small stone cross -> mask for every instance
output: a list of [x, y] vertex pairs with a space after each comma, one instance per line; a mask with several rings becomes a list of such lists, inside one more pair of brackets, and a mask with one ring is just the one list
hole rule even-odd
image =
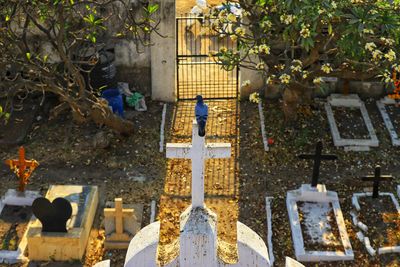
[[192, 169], [192, 208], [199, 207], [204, 208], [204, 175], [205, 161], [206, 159], [223, 158], [230, 158], [231, 154], [231, 144], [227, 143], [205, 143], [205, 137], [200, 137], [198, 133], [198, 126], [196, 120], [193, 121], [192, 138], [192, 144], [170, 143], [166, 145], [166, 157], [170, 158], [191, 159]]
[[336, 160], [338, 156], [334, 155], [323, 155], [322, 152], [323, 145], [321, 141], [318, 141], [316, 147], [316, 151], [314, 155], [306, 154], [302, 154], [298, 156], [301, 159], [310, 159], [314, 160], [313, 172], [311, 184], [312, 187], [316, 187], [318, 183], [320, 172], [320, 165], [322, 160]]
[[19, 149], [19, 159], [7, 160], [6, 159], [5, 163], [10, 166], [11, 171], [12, 169], [19, 179], [19, 184], [18, 191], [23, 192], [25, 191], [25, 188], [33, 171], [36, 169], [39, 164], [36, 160], [26, 160], [25, 157], [25, 150], [23, 146], [22, 145]]
[[374, 176], [369, 176], [361, 177], [362, 181], [373, 181], [373, 191], [372, 198], [378, 198], [379, 196], [379, 188], [380, 182], [386, 181], [390, 181], [392, 178], [392, 176], [390, 175], [381, 175], [381, 168], [378, 164], [378, 166], [376, 166]]
[[124, 240], [129, 239], [129, 235], [125, 233], [124, 232], [124, 224], [123, 222], [124, 218], [133, 216], [134, 214], [134, 209], [123, 209], [123, 205], [122, 198], [115, 198], [115, 207], [113, 208], [105, 208], [104, 211], [104, 216], [107, 217], [115, 217], [115, 233], [113, 233], [110, 237], [111, 240]]

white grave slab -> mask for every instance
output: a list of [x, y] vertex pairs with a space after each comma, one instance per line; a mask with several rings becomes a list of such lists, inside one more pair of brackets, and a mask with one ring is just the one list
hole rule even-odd
[[305, 267], [304, 265], [289, 257], [285, 257], [285, 267]]
[[[0, 200], [0, 215], [5, 205], [22, 206], [32, 206], [33, 201], [37, 198], [41, 196], [38, 191], [30, 191], [20, 192], [13, 189], [9, 189], [6, 193]], [[25, 262], [29, 259], [23, 255], [27, 246], [27, 233], [30, 226], [34, 221], [36, 217], [32, 216], [28, 224], [25, 232], [20, 242], [16, 251], [0, 250], [0, 263], [5, 262], [3, 263], [12, 264], [19, 262]]]
[[383, 119], [386, 127], [390, 135], [393, 146], [400, 146], [400, 139], [398, 135], [387, 111], [385, 107], [387, 105], [394, 105], [396, 100], [386, 97], [376, 102], [378, 108]]
[[[350, 241], [347, 232], [337, 193], [332, 191], [327, 191], [324, 185], [319, 184], [314, 188], [307, 184], [303, 184], [300, 189], [291, 191], [288, 192], [286, 201], [292, 233], [292, 238], [294, 245], [296, 259], [303, 262], [334, 261], [353, 260], [354, 256]], [[340, 240], [345, 251], [306, 251], [303, 238], [297, 202], [310, 202], [324, 203], [328, 204], [331, 203], [335, 216], [340, 235]]]
[[[219, 259], [217, 255], [218, 242], [217, 235], [217, 216], [204, 205], [204, 160], [208, 158], [222, 157], [226, 157], [230, 156], [230, 144], [205, 144], [204, 136], [199, 138], [197, 124], [194, 120], [193, 125], [193, 137], [192, 144], [167, 144], [167, 157], [180, 158], [188, 158], [192, 159], [192, 205], [180, 215], [180, 236], [179, 240], [180, 248], [179, 256], [174, 259], [165, 266], [172, 267], [221, 267], [232, 266], [239, 267], [260, 266], [271, 267], [267, 247], [262, 239], [253, 231], [242, 223], [237, 222], [237, 233], [239, 260], [236, 264], [229, 265]], [[160, 222], [154, 222], [141, 230], [131, 241], [129, 245], [124, 267], [157, 267], [157, 246], [159, 241], [160, 227]], [[193, 187], [194, 183], [198, 187]]]
[[93, 267], [110, 267], [110, 260], [106, 260], [99, 262], [94, 265]]
[[[400, 246], [391, 246], [375, 248], [372, 247], [369, 237], [367, 236], [368, 232], [368, 225], [365, 225], [363, 222], [359, 221], [357, 214], [352, 213], [353, 220], [352, 221], [354, 226], [359, 228], [362, 231], [357, 233], [359, 239], [365, 246], [369, 254], [372, 256], [390, 253], [400, 253]], [[365, 193], [354, 193], [352, 197], [352, 204], [357, 211], [361, 211], [361, 207], [359, 203], [359, 198], [364, 197], [372, 197], [372, 192], [367, 192]], [[400, 206], [397, 200], [394, 195], [394, 194], [386, 192], [379, 192], [379, 196], [388, 196], [392, 199], [393, 203], [396, 208], [399, 215], [400, 215]], [[400, 186], [398, 186], [398, 193], [400, 197]], [[361, 241], [362, 239], [364, 242]]]
[[[340, 146], [347, 147], [346, 150], [363, 151], [369, 150], [369, 147], [375, 147], [379, 146], [379, 142], [374, 129], [366, 108], [364, 103], [358, 96], [354, 94], [346, 95], [337, 94], [333, 94], [327, 98], [327, 103], [325, 103], [325, 107], [334, 143], [335, 146]], [[335, 120], [333, 111], [331, 106], [336, 107], [355, 107], [360, 109], [364, 122], [369, 133], [370, 139], [345, 139], [341, 137], [337, 124]]]

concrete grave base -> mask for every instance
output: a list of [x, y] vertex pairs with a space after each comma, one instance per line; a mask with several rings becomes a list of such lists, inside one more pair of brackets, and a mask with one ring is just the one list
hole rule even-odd
[[[32, 206], [32, 202], [38, 197], [40, 197], [39, 192], [35, 191], [30, 191], [20, 192], [13, 189], [9, 189], [6, 193], [0, 200], [0, 215], [5, 205], [22, 206]], [[23, 255], [27, 246], [27, 232], [26, 230], [20, 242], [16, 251], [0, 250], [0, 263], [14, 264], [20, 262], [25, 262], [29, 259]], [[27, 229], [29, 229], [30, 225], [34, 222], [35, 218], [32, 216], [28, 224]]]
[[285, 257], [285, 267], [305, 267], [304, 265], [289, 257]]
[[[216, 248], [216, 244], [212, 244], [216, 239], [215, 215], [210, 211], [203, 212], [196, 207], [191, 213], [191, 205], [181, 216], [181, 236], [179, 241], [180, 245], [180, 255], [165, 266], [172, 267], [211, 267], [209, 266], [224, 267], [230, 266], [234, 267], [263, 266], [267, 267], [271, 266], [269, 261], [268, 250], [263, 240], [257, 234], [244, 224], [237, 222], [237, 234], [238, 242], [239, 262], [232, 264], [227, 264], [216, 258], [217, 252], [207, 251], [210, 255], [197, 254], [201, 255], [192, 260], [189, 256], [186, 258], [184, 253], [189, 253], [186, 255], [198, 255], [187, 250], [193, 249], [196, 251], [206, 251], [206, 248]], [[160, 227], [160, 222], [157, 221], [145, 227], [134, 236], [130, 243], [126, 256], [124, 267], [159, 267], [158, 263], [156, 262]], [[209, 215], [209, 219], [200, 221], [196, 219], [207, 217]], [[197, 261], [202, 258], [206, 259], [203, 261]], [[181, 246], [187, 244], [184, 249]]]
[[110, 260], [106, 260], [99, 262], [94, 265], [93, 267], [110, 267]]
[[[123, 204], [123, 209], [134, 209], [134, 217], [124, 218], [123, 221], [123, 228], [127, 234], [123, 236], [119, 236], [126, 240], [113, 240], [113, 233], [115, 230], [115, 217], [107, 217], [104, 219], [104, 223], [106, 231], [106, 238], [104, 243], [105, 249], [127, 249], [132, 238], [141, 228], [143, 213], [143, 204]], [[114, 208], [116, 202], [107, 202], [106, 205], [107, 208]]]
[[92, 225], [98, 204], [98, 190], [97, 186], [61, 185], [51, 185], [45, 197], [51, 201], [56, 198], [63, 197], [70, 201], [73, 210], [71, 218], [67, 223], [68, 233], [46, 233], [42, 232], [42, 226], [39, 220], [35, 221], [28, 230], [28, 246], [29, 256], [30, 260], [45, 261], [53, 260], [60, 261], [80, 260], [84, 254]]
[[[300, 189], [287, 192], [287, 197], [286, 201], [292, 233], [292, 238], [294, 245], [296, 259], [300, 261], [307, 262], [330, 261], [354, 260], [354, 256], [350, 241], [348, 236], [337, 193], [332, 191], [327, 191], [324, 185], [318, 185], [314, 188], [307, 184], [303, 184]], [[309, 202], [318, 202], [331, 203], [336, 218], [336, 222], [339, 229], [342, 244], [345, 250], [344, 252], [338, 251], [306, 251], [305, 249], [297, 203], [298, 201]]]
[[[345, 147], [348, 152], [348, 150], [355, 151], [368, 151], [370, 147], [375, 147], [379, 146], [379, 142], [374, 129], [366, 108], [365, 105], [357, 95], [353, 94], [349, 95], [333, 94], [327, 98], [327, 103], [325, 103], [325, 107], [334, 143], [335, 146], [341, 146]], [[341, 137], [337, 124], [335, 120], [333, 112], [332, 107], [355, 107], [360, 109], [364, 121], [369, 133], [370, 139], [345, 139]]]
[[[369, 237], [362, 233], [368, 231], [368, 225], [365, 225], [363, 222], [359, 221], [358, 216], [354, 213], [352, 213], [353, 220], [352, 221], [354, 226], [359, 228], [361, 231], [356, 234], [359, 239], [365, 246], [369, 254], [372, 256], [390, 253], [400, 253], [400, 246], [382, 247], [376, 249], [372, 247]], [[357, 211], [361, 211], [361, 207], [359, 203], [359, 198], [364, 197], [373, 197], [371, 192], [366, 193], [354, 193], [352, 197], [352, 204]], [[400, 215], [400, 206], [394, 195], [394, 194], [386, 192], [379, 192], [379, 196], [390, 196], [396, 208], [399, 215]], [[398, 193], [400, 197], [400, 187], [398, 187]]]
[[396, 100], [386, 97], [376, 102], [378, 108], [383, 119], [386, 127], [390, 135], [393, 146], [400, 146], [400, 139], [397, 133], [388, 113], [385, 107], [385, 105], [394, 105]]

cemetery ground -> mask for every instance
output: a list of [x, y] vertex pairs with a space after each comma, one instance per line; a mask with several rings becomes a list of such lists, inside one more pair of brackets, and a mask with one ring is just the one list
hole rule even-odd
[[[334, 147], [323, 104], [317, 100], [310, 112], [304, 112], [296, 124], [286, 128], [280, 101], [268, 101], [263, 103], [267, 136], [275, 141], [268, 153], [263, 150], [257, 105], [246, 101], [240, 101], [238, 162], [239, 166], [238, 180], [239, 186], [239, 220], [255, 231], [267, 242], [267, 226], [265, 206], [265, 196], [272, 196], [273, 251], [276, 259], [275, 266], [284, 266], [284, 256], [294, 256], [293, 246], [285, 201], [287, 191], [299, 188], [301, 184], [310, 182], [312, 171], [312, 161], [298, 159], [297, 154], [314, 152], [316, 140], [321, 138], [324, 143], [324, 153], [338, 154], [339, 160], [322, 163], [320, 183], [326, 184], [327, 189], [338, 193], [343, 214], [355, 256], [355, 261], [328, 263], [318, 263], [318, 266], [400, 266], [399, 254], [388, 254], [370, 258], [364, 246], [356, 237], [357, 229], [351, 224], [351, 195], [356, 192], [363, 192], [365, 188], [370, 187], [372, 183], [361, 182], [360, 177], [372, 173], [376, 164], [382, 165], [382, 174], [391, 173], [395, 178], [390, 182], [382, 183], [380, 191], [395, 193], [395, 186], [400, 183], [400, 151], [392, 145], [387, 131], [374, 101], [370, 100], [366, 101], [368, 111], [380, 141], [380, 146], [368, 152], [346, 152], [341, 148]], [[110, 141], [109, 148], [94, 147], [92, 143], [107, 143], [98, 136], [99, 128], [91, 124], [78, 126], [72, 123], [68, 115], [63, 115], [52, 121], [42, 120], [33, 124], [33, 130], [28, 136], [25, 143], [27, 158], [33, 158], [39, 161], [40, 165], [32, 175], [28, 190], [39, 190], [44, 194], [50, 184], [86, 184], [99, 186], [100, 203], [86, 253], [81, 262], [53, 263], [30, 263], [30, 266], [90, 266], [102, 259], [111, 259], [113, 266], [123, 266], [126, 251], [104, 251], [103, 246], [104, 240], [102, 207], [106, 201], [113, 201], [115, 197], [122, 197], [125, 203], [144, 203], [144, 209], [142, 228], [150, 222], [150, 202], [155, 199], [158, 205], [163, 194], [167, 162], [164, 153], [159, 153], [159, 131], [162, 107], [158, 102], [148, 102], [148, 112], [129, 114], [136, 126], [136, 132], [130, 137], [118, 136], [104, 129], [102, 137]], [[18, 180], [4, 164], [0, 166], [1, 180], [0, 195], [4, 194], [8, 188], [17, 188]], [[172, 105], [169, 104], [165, 131], [167, 143], [171, 140]], [[17, 147], [1, 149], [0, 156], [2, 160], [16, 157]], [[222, 118], [220, 122], [222, 126], [226, 121]]]

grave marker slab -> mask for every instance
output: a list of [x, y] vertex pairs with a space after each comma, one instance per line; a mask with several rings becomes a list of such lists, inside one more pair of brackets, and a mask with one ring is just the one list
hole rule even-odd
[[46, 199], [53, 201], [57, 198], [62, 197], [69, 201], [72, 207], [72, 214], [66, 225], [67, 232], [42, 232], [42, 224], [37, 219], [30, 227], [27, 234], [28, 242], [29, 258], [32, 260], [45, 261], [52, 260], [61, 261], [80, 260], [84, 254], [92, 225], [97, 208], [98, 202], [98, 188], [94, 186], [66, 185], [51, 185], [46, 195]]
[[104, 222], [106, 235], [105, 246], [106, 249], [124, 249], [128, 248], [130, 241], [135, 234], [140, 230], [142, 221], [143, 205], [141, 204], [129, 205], [123, 204], [121, 198], [116, 198], [114, 202], [107, 202], [104, 211]]
[[57, 198], [51, 202], [48, 199], [40, 197], [35, 200], [32, 205], [33, 212], [36, 218], [41, 222], [42, 226], [42, 232], [67, 232], [66, 223], [70, 218], [72, 214], [72, 207], [68, 200], [61, 198]]
[[[346, 95], [337, 94], [333, 94], [326, 99], [329, 100], [325, 104], [325, 108], [327, 115], [335, 147], [336, 146], [342, 146], [346, 148], [346, 150], [364, 151], [369, 150], [369, 147], [375, 147], [379, 146], [379, 142], [374, 129], [366, 108], [364, 103], [358, 96], [354, 94]], [[332, 108], [333, 107], [352, 107], [359, 108], [361, 112], [364, 122], [369, 134], [370, 139], [346, 139], [342, 138], [337, 125]]]

